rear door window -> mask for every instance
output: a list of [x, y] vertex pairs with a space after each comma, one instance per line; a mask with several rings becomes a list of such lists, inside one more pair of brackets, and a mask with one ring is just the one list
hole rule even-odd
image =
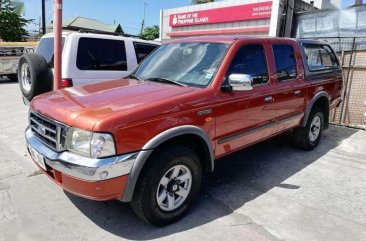
[[272, 46], [275, 60], [276, 68], [276, 74], [278, 82], [281, 82], [287, 80], [295, 79], [297, 77], [296, 62], [293, 47], [290, 45], [274, 45]]
[[78, 47], [76, 64], [78, 69], [83, 70], [90, 70], [95, 71], [99, 70], [110, 71], [127, 71], [127, 62], [125, 45], [124, 41], [118, 40], [103, 39], [91, 38], [80, 38]]
[[315, 44], [304, 44], [304, 50], [307, 62], [308, 67], [310, 71], [317, 71], [331, 69], [337, 68], [339, 67], [338, 62], [335, 55], [329, 46], [325, 45]]
[[240, 48], [236, 54], [229, 68], [228, 72], [228, 76], [232, 74], [245, 74], [250, 75], [253, 79], [253, 85], [259, 85], [268, 83], [268, 74], [267, 70], [266, 59], [263, 46], [261, 45], [247, 45]]
[[[52, 37], [48, 37], [50, 38], [42, 38], [36, 50], [36, 53], [44, 57], [47, 63], [48, 63], [53, 67], [54, 46], [54, 38]], [[62, 50], [64, 45], [65, 39], [66, 38], [62, 37]]]
[[136, 55], [137, 61], [137, 63], [139, 63], [148, 55], [159, 46], [157, 45], [148, 44], [144, 43], [134, 42], [134, 47]]

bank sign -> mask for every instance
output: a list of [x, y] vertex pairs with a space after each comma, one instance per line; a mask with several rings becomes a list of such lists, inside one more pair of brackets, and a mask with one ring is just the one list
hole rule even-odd
[[267, 2], [263, 2], [243, 5], [227, 7], [205, 10], [173, 14], [169, 15], [169, 26], [172, 27], [188, 26], [197, 25], [230, 22], [248, 20], [263, 19], [267, 19], [271, 17], [272, 1]]

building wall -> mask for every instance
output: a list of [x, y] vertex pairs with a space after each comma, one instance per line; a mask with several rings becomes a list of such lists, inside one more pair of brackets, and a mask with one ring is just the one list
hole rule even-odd
[[234, 6], [263, 2], [269, 2], [269, 0], [225, 0], [227, 1], [222, 1], [204, 4], [192, 5], [185, 7], [176, 8], [170, 9], [166, 9], [161, 11], [161, 19], [160, 23], [161, 35], [160, 37], [163, 41], [171, 38], [178, 37], [187, 37], [176, 33], [180, 33], [184, 34], [188, 32], [195, 32], [195, 34], [200, 33], [204, 36], [207, 31], [214, 31], [218, 34], [232, 34], [239, 33], [249, 35], [259, 35], [264, 36], [269, 35], [270, 19], [264, 19], [219, 23], [196, 25], [190, 26], [170, 27], [169, 24], [170, 19], [170, 15], [175, 14], [181, 13], [198, 11]]
[[296, 19], [293, 30], [293, 37], [300, 38], [327, 37], [354, 37], [359, 36], [363, 37], [366, 36], [366, 5], [362, 5], [340, 10], [322, 11], [317, 11], [313, 12], [303, 13], [296, 14]]

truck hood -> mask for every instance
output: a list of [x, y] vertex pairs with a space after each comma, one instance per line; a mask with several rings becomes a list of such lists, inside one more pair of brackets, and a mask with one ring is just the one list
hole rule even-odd
[[163, 84], [146, 81], [139, 81], [131, 79], [121, 79], [74, 87], [60, 90], [47, 93], [39, 96], [34, 99], [31, 104], [31, 108], [35, 111], [70, 126], [76, 127], [88, 130], [92, 130], [95, 124], [99, 121], [113, 115], [129, 116], [140, 109], [150, 106], [154, 103], [164, 101], [168, 98], [181, 95], [195, 90], [195, 88], [178, 86], [167, 84]]

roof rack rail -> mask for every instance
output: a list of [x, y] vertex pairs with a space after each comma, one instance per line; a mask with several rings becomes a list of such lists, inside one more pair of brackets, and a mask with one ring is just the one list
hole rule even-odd
[[129, 34], [123, 33], [110, 32], [99, 30], [80, 29], [79, 32], [80, 33], [88, 33], [103, 34], [116, 36], [131, 37], [136, 38], [140, 38], [141, 40], [141, 37], [136, 35]]

